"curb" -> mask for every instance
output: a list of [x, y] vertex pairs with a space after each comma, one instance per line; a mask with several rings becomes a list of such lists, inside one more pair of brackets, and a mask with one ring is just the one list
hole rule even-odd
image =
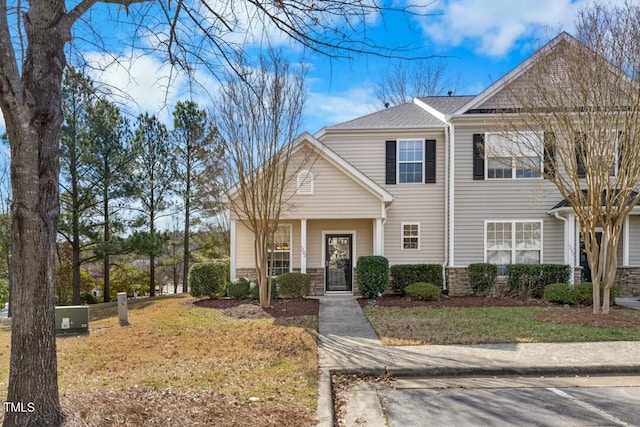
[[640, 365], [594, 365], [590, 366], [507, 366], [485, 367], [428, 367], [414, 368], [392, 367], [354, 368], [324, 368], [319, 371], [319, 388], [317, 413], [318, 417], [317, 427], [333, 427], [336, 423], [334, 408], [334, 399], [332, 381], [332, 375], [336, 374], [349, 375], [362, 375], [376, 377], [387, 375], [400, 378], [459, 377], [494, 376], [576, 376], [599, 375], [622, 375], [633, 374], [640, 375]]

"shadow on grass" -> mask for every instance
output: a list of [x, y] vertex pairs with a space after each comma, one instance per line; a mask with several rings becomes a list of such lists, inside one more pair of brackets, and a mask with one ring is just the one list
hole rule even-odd
[[[118, 312], [117, 301], [112, 301], [110, 302], [90, 305], [89, 313], [90, 321], [95, 321], [117, 316]], [[134, 299], [128, 299], [127, 305], [129, 310], [135, 310], [144, 308], [160, 300], [175, 299], [185, 299], [186, 294], [169, 294], [165, 295], [152, 297], [145, 297]]]

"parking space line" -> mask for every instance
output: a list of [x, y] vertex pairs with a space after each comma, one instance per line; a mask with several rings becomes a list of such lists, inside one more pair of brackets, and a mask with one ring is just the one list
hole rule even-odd
[[632, 427], [634, 426], [604, 411], [570, 395], [563, 391], [556, 388], [548, 388], [546, 389], [560, 396], [572, 401], [574, 403], [588, 410], [597, 414], [611, 422], [617, 425], [627, 427]]

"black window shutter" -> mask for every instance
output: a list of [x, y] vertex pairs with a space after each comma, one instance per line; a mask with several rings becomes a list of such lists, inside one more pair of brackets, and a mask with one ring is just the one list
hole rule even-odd
[[619, 174], [622, 167], [625, 146], [624, 145], [625, 143], [624, 134], [621, 130], [618, 133], [618, 137], [617, 144], [618, 142], [617, 151], [617, 158], [618, 174]]
[[425, 183], [436, 183], [436, 140], [425, 140]]
[[396, 169], [397, 165], [396, 160], [396, 141], [386, 141], [386, 153], [385, 157], [386, 165], [386, 184], [396, 184]]
[[484, 180], [484, 174], [485, 176], [484, 167], [484, 134], [473, 134], [473, 180]]
[[555, 153], [556, 137], [554, 132], [544, 132], [544, 139], [543, 143], [544, 157], [543, 161], [544, 175], [542, 175], [546, 178], [551, 178], [555, 176], [556, 170], [557, 165], [555, 157]]
[[583, 178], [586, 176], [582, 160], [583, 154], [582, 155], [583, 146], [586, 142], [586, 135], [579, 132], [576, 136], [575, 148], [576, 164], [576, 172], [579, 178]]

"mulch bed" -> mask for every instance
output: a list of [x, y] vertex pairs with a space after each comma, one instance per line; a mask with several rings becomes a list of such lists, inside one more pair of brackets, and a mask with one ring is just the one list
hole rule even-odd
[[225, 313], [234, 317], [250, 318], [283, 317], [312, 316], [317, 316], [319, 311], [319, 299], [280, 299], [272, 300], [270, 308], [261, 308], [258, 302], [250, 299], [238, 300], [223, 298], [218, 299], [206, 299], [193, 302], [196, 306], [226, 310]]

